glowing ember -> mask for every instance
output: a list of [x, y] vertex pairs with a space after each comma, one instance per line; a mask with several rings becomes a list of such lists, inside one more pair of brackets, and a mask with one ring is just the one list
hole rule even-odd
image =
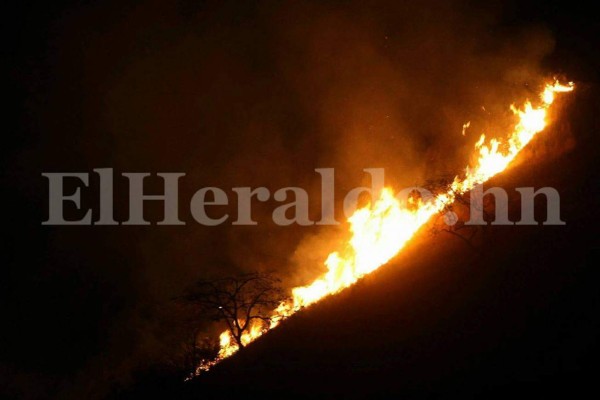
[[[491, 139], [487, 145], [485, 135], [481, 136], [475, 146], [476, 160], [475, 167], [467, 167], [463, 176], [456, 176], [448, 191], [426, 202], [404, 204], [395, 197], [391, 188], [385, 188], [375, 202], [364, 208], [357, 210], [349, 219], [350, 229], [352, 236], [343, 250], [330, 253], [325, 262], [328, 271], [308, 285], [292, 289], [292, 299], [282, 302], [273, 312], [273, 318], [269, 329], [276, 327], [282, 320], [292, 315], [303, 307], [310, 305], [353, 284], [363, 276], [370, 273], [386, 263], [396, 255], [430, 217], [441, 211], [454, 200], [457, 193], [462, 194], [483, 183], [504, 170], [517, 155], [547, 124], [547, 112], [554, 100], [556, 93], [569, 92], [575, 88], [572, 81], [565, 86], [556, 81], [546, 85], [540, 96], [540, 105], [535, 106], [529, 101], [520, 109], [510, 106], [518, 119], [513, 131], [506, 140]], [[227, 330], [220, 335], [220, 350], [216, 359], [203, 362], [198, 368], [197, 373], [207, 370], [221, 360], [238, 351], [238, 345]], [[242, 344], [247, 345], [268, 331], [258, 324], [252, 326], [242, 337]], [[468, 125], [463, 126], [463, 134]]]

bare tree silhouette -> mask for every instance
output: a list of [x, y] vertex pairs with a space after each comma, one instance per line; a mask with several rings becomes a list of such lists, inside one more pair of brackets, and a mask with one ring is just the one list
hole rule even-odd
[[216, 321], [224, 321], [231, 335], [241, 350], [244, 346], [241, 336], [257, 323], [261, 324], [262, 328], [266, 330], [274, 317], [271, 314], [272, 310], [284, 300], [279, 280], [271, 274], [263, 273], [252, 273], [243, 275], [214, 279], [205, 279], [197, 281], [189, 290], [188, 294], [184, 296], [185, 299], [198, 307], [202, 317]]
[[426, 188], [435, 196], [439, 194], [452, 192], [454, 196], [454, 202], [449, 204], [440, 211], [437, 218], [434, 218], [430, 226], [430, 231], [432, 234], [447, 233], [459, 239], [473, 251], [477, 251], [481, 250], [478, 245], [486, 237], [488, 229], [488, 225], [470, 225], [466, 223], [470, 217], [470, 211], [473, 206], [483, 213], [484, 220], [489, 221], [493, 218], [494, 214], [493, 210], [495, 205], [485, 198], [483, 203], [472, 202], [469, 193], [459, 193], [451, 189], [453, 178], [449, 177], [444, 177], [433, 180], [427, 181]]

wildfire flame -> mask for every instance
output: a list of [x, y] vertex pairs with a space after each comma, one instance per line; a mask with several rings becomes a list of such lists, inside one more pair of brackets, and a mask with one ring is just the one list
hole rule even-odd
[[[486, 136], [482, 134], [475, 146], [476, 161], [474, 167], [467, 167], [463, 175], [455, 177], [447, 192], [440, 194], [426, 202], [420, 200], [417, 205], [403, 203], [395, 197], [392, 189], [387, 187], [381, 191], [379, 198], [369, 205], [356, 211], [349, 219], [351, 237], [343, 250], [330, 253], [325, 262], [328, 271], [308, 285], [293, 288], [291, 299], [281, 303], [273, 312], [270, 326], [266, 327], [256, 324], [243, 334], [241, 340], [244, 345], [249, 344], [269, 330], [279, 325], [281, 321], [303, 308], [350, 286], [366, 275], [379, 268], [395, 256], [424, 224], [434, 215], [453, 202], [457, 194], [462, 194], [483, 183], [504, 170], [524, 147], [540, 132], [547, 126], [547, 111], [554, 101], [556, 93], [571, 92], [575, 85], [571, 82], [563, 86], [556, 80], [546, 85], [535, 106], [528, 100], [521, 109], [511, 106], [511, 110], [517, 117], [517, 121], [511, 134], [505, 140], [491, 139], [486, 145]], [[230, 356], [240, 349], [228, 330], [220, 334], [220, 350], [216, 359], [202, 362], [196, 373], [207, 370], [221, 360]], [[470, 126], [467, 122], [463, 130]]]

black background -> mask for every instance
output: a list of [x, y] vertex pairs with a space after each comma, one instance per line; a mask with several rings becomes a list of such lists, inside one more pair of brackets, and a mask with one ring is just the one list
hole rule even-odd
[[[168, 6], [158, 2], [25, 2], [5, 6], [2, 48], [6, 69], [2, 167], [3, 209], [1, 376], [9, 398], [93, 398], [160, 395], [166, 398], [215, 394], [226, 398], [234, 390], [340, 398], [398, 395], [459, 394], [463, 396], [574, 393], [592, 385], [598, 348], [597, 200], [598, 20], [593, 11], [572, 2], [520, 2], [444, 5], [399, 6], [388, 2], [330, 2], [297, 6], [265, 2], [181, 2]], [[476, 257], [451, 243], [440, 245], [438, 237], [417, 241], [403, 256], [365, 284], [302, 315], [249, 350], [245, 359], [231, 359], [194, 383], [184, 386], [161, 367], [178, 346], [177, 319], [167, 304], [193, 279], [215, 271], [232, 273], [280, 264], [293, 285], [304, 279], [290, 272], [290, 256], [305, 236], [324, 234], [316, 229], [286, 229], [263, 223], [258, 228], [202, 227], [192, 222], [184, 203], [201, 186], [303, 186], [312, 194], [318, 187], [313, 168], [334, 165], [341, 174], [340, 192], [361, 183], [362, 168], [380, 165], [407, 175], [390, 173], [393, 184], [412, 184], [441, 170], [455, 171], [465, 162], [460, 151], [441, 161], [450, 128], [437, 128], [443, 123], [468, 119], [482, 97], [456, 91], [472, 83], [495, 89], [503, 101], [539, 72], [564, 74], [579, 85], [544, 147], [527, 173], [510, 172], [498, 181], [506, 187], [555, 186], [561, 191], [566, 227], [498, 228], [486, 256]], [[41, 172], [90, 171], [107, 166], [119, 172], [186, 172], [188, 180], [181, 191], [185, 227], [41, 227], [47, 216], [47, 183]], [[360, 135], [328, 133], [352, 118], [345, 109], [362, 111], [360, 104], [394, 97], [397, 81], [386, 89], [383, 82], [405, 64], [398, 81], [414, 79], [397, 105], [406, 114], [404, 124], [375, 127], [386, 133], [400, 127], [423, 129], [396, 137], [362, 139]], [[439, 64], [450, 59], [463, 40], [485, 56], [447, 65], [449, 77]], [[126, 187], [120, 182], [116, 194], [117, 220], [126, 219]], [[367, 108], [355, 131], [368, 130], [381, 115]], [[327, 41], [356, 40], [357, 45], [319, 45], [320, 32]], [[448, 39], [442, 26], [459, 26], [467, 20], [463, 39], [459, 29]], [[372, 45], [390, 64], [365, 61], [372, 53]], [[394, 150], [410, 141], [402, 162], [394, 161]], [[411, 170], [426, 155], [435, 167]], [[514, 62], [529, 71], [503, 75]], [[271, 203], [257, 208], [257, 219], [266, 218]], [[84, 194], [84, 205], [96, 205], [93, 194]], [[409, 98], [424, 81], [424, 94]], [[529, 48], [534, 56], [520, 56], [520, 48]], [[403, 49], [414, 35], [415, 49]], [[439, 246], [439, 254], [431, 255], [430, 246]], [[427, 118], [430, 107], [442, 110]]]

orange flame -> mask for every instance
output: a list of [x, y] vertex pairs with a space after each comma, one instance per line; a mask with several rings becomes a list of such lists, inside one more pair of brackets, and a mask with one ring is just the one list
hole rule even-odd
[[[465, 193], [477, 185], [483, 183], [504, 170], [517, 155], [547, 124], [547, 112], [555, 98], [555, 94], [572, 91], [575, 85], [571, 82], [564, 86], [556, 80], [546, 85], [540, 96], [540, 103], [537, 107], [527, 100], [521, 110], [511, 105], [511, 109], [518, 118], [513, 131], [506, 140], [491, 139], [487, 145], [485, 135], [481, 136], [475, 147], [477, 161], [474, 167], [467, 167], [462, 177], [456, 176], [448, 191], [437, 196], [429, 201], [409, 206], [400, 202], [395, 196], [392, 188], [384, 188], [376, 201], [368, 206], [357, 210], [349, 219], [351, 238], [343, 250], [330, 253], [325, 262], [328, 271], [317, 278], [309, 285], [293, 288], [291, 299], [283, 302], [273, 311], [273, 319], [268, 329], [255, 324], [241, 337], [244, 345], [250, 343], [302, 308], [308, 306], [353, 284], [363, 276], [372, 272], [392, 259], [430, 218], [453, 202], [457, 193]], [[220, 335], [220, 350], [216, 359], [203, 362], [198, 368], [197, 373], [207, 370], [221, 360], [238, 351], [238, 345], [227, 330]]]

